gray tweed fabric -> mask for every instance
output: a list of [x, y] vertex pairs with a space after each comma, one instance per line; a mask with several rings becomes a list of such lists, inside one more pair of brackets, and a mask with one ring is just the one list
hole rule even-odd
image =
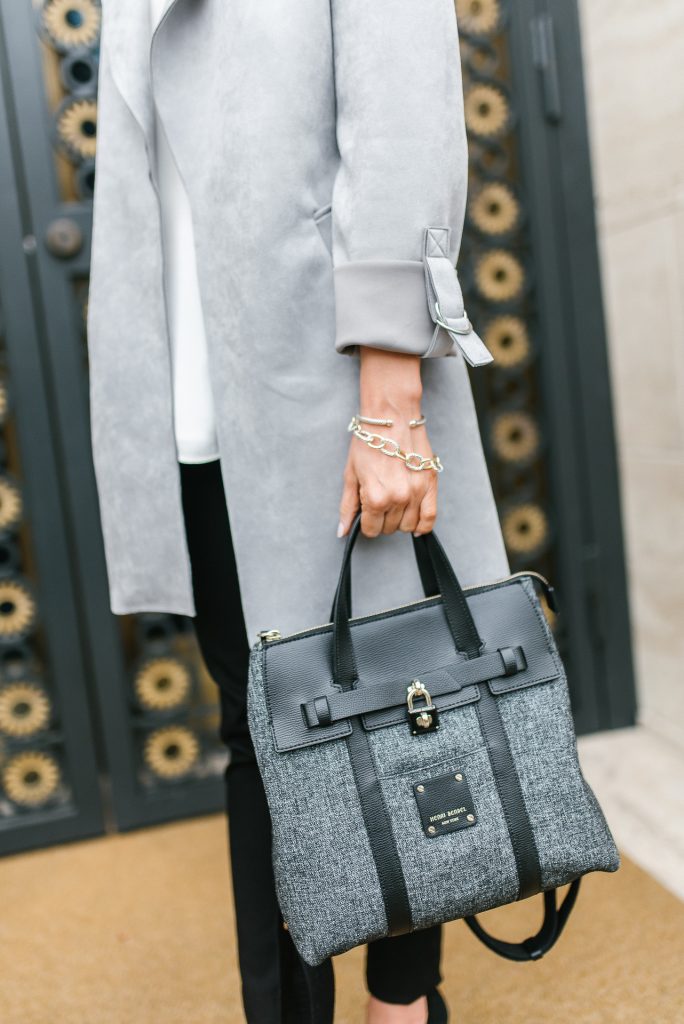
[[[477, 714], [472, 704], [442, 714], [440, 731], [422, 737], [419, 748], [407, 742], [406, 724], [370, 731], [370, 741], [408, 891], [415, 929], [462, 917], [516, 900], [518, 880], [512, 846]], [[280, 906], [296, 946], [306, 962], [317, 964], [328, 956], [386, 935], [386, 918], [376, 869], [367, 836], [344, 738], [282, 754], [275, 749], [263, 683], [263, 649], [257, 644], [252, 651], [248, 697], [249, 722], [272, 816], [274, 866]], [[565, 676], [556, 680], [497, 697], [540, 856], [543, 888], [553, 888], [593, 870], [614, 871], [619, 865], [618, 854], [604, 817], [579, 767]], [[453, 771], [464, 772], [476, 807], [477, 825], [431, 840], [424, 835], [412, 787], [416, 781]]]

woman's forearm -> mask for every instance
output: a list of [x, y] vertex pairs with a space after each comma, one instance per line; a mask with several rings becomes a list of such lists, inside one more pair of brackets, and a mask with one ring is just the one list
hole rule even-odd
[[397, 425], [419, 417], [422, 392], [420, 356], [409, 355], [362, 346], [360, 352], [360, 415], [399, 421]]

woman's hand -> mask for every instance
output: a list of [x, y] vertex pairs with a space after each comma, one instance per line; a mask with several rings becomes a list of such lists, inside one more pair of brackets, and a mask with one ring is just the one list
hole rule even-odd
[[[358, 438], [352, 436], [344, 477], [338, 536], [346, 536], [357, 512], [361, 507], [361, 530], [365, 536], [374, 537], [381, 533], [390, 534], [397, 530], [419, 534], [429, 533], [433, 527], [437, 512], [437, 474], [434, 470], [410, 471], [400, 458], [391, 458], [361, 442]], [[396, 440], [403, 451], [415, 451], [426, 457], [433, 455], [426, 427], [409, 428], [409, 420], [420, 418], [422, 389], [420, 373], [420, 357], [396, 353], [362, 346], [360, 354], [360, 414], [377, 419], [389, 419], [394, 422], [392, 427], [362, 425], [364, 429]]]

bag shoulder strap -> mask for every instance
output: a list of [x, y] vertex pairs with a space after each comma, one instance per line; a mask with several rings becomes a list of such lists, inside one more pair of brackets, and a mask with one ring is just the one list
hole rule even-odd
[[557, 889], [544, 892], [544, 918], [541, 927], [537, 933], [519, 944], [498, 939], [488, 933], [474, 916], [464, 918], [465, 922], [480, 941], [496, 954], [507, 959], [520, 962], [539, 960], [553, 947], [560, 936], [575, 904], [581, 881], [579, 878], [573, 881], [561, 903], [557, 905]]

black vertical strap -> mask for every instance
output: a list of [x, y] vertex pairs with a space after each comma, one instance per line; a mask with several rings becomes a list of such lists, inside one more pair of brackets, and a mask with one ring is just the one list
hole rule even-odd
[[413, 538], [415, 556], [424, 593], [426, 597], [437, 596], [440, 592], [439, 586], [431, 559], [428, 551], [424, 544], [420, 543], [419, 538]]
[[[413, 925], [407, 888], [374, 760], [369, 738], [359, 717], [352, 720], [352, 731], [347, 737], [346, 742], [372, 856], [375, 864], [386, 916], [388, 935], [393, 936], [410, 932]], [[334, 664], [343, 666], [340, 681], [343, 689], [351, 689], [358, 676], [349, 625], [351, 600], [350, 563], [351, 552], [360, 528], [360, 515], [357, 515], [349, 533], [331, 616], [339, 628], [333, 629]], [[340, 620], [346, 634], [347, 643], [340, 644]]]
[[493, 696], [487, 683], [479, 685], [480, 698], [476, 704], [479, 722], [486, 745], [513, 849], [519, 880], [518, 901], [541, 892], [541, 871], [537, 846], [521, 790], [519, 779], [497, 703], [497, 698]]
[[388, 933], [393, 936], [410, 932], [413, 927], [409, 899], [402, 867], [377, 773], [368, 735], [358, 717], [353, 721], [351, 734], [347, 738], [347, 744], [364, 820], [372, 854], [376, 867], [387, 920]]
[[[466, 598], [446, 552], [433, 531], [413, 539], [416, 555], [422, 545], [426, 550], [434, 571], [434, 577], [443, 601], [443, 607], [456, 648], [471, 657], [477, 656], [484, 645], [480, 637]], [[419, 561], [419, 571], [424, 572]]]

